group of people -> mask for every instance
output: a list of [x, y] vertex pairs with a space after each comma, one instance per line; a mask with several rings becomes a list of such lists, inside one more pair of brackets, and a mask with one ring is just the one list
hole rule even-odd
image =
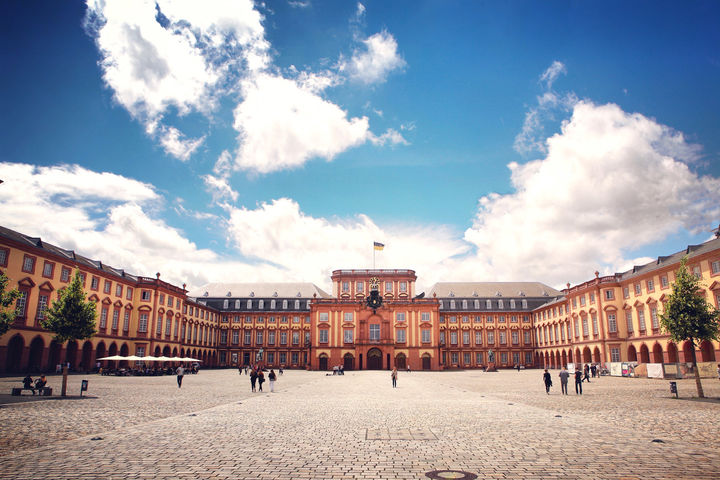
[[35, 395], [36, 391], [41, 391], [47, 384], [47, 380], [44, 374], [40, 376], [40, 377], [33, 381], [32, 377], [28, 374], [23, 380], [23, 388], [28, 389], [32, 391], [32, 395]]
[[[262, 392], [263, 390], [262, 386], [265, 381], [265, 375], [262, 368], [253, 368], [250, 372], [251, 391], [256, 393], [256, 383], [257, 385], [257, 391]], [[270, 387], [270, 392], [274, 392], [274, 385], [277, 379], [277, 375], [275, 373], [273, 369], [271, 369], [268, 375], [268, 379]]]
[[[574, 373], [576, 395], [582, 395], [582, 383], [586, 380], [589, 384], [592, 372], [592, 378], [599, 377], [599, 372], [595, 365], [590, 366], [586, 363], [582, 371], [579, 365], [576, 366]], [[572, 374], [564, 366], [558, 375], [560, 379], [562, 394], [567, 395], [568, 393], [568, 381], [571, 375]], [[547, 394], [549, 395], [550, 388], [552, 387], [552, 379], [548, 369], [545, 369], [543, 375], [543, 380]]]

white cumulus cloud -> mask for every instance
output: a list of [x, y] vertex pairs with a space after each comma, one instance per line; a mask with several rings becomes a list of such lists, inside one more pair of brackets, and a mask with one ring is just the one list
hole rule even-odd
[[392, 71], [404, 68], [406, 64], [405, 60], [399, 55], [397, 42], [393, 36], [385, 30], [369, 37], [363, 41], [364, 48], [355, 50], [350, 59], [341, 59], [338, 66], [339, 71], [347, 75], [351, 79], [365, 84], [382, 83]]

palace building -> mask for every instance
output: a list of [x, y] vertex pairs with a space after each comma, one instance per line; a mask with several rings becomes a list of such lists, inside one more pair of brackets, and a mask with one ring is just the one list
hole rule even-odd
[[[519, 366], [556, 368], [569, 362], [637, 361], [642, 363], [690, 361], [690, 344], [676, 345], [660, 328], [658, 320], [681, 258], [687, 255], [689, 268], [701, 279], [704, 294], [717, 308], [720, 303], [720, 239], [712, 240], [623, 273], [593, 279], [560, 291], [538, 282], [444, 282], [433, 285], [427, 292], [416, 292], [416, 272], [405, 269], [344, 269], [331, 272], [332, 294], [310, 283], [210, 283], [193, 291], [162, 281], [159, 273], [152, 277], [138, 276], [24, 234], [0, 226], [0, 270], [10, 278], [9, 288], [19, 288], [21, 295], [16, 304], [17, 315], [11, 330], [0, 338], [0, 372], [53, 371], [56, 364], [69, 362], [76, 371], [92, 370], [98, 358], [114, 355], [186, 356], [201, 359], [206, 367], [225, 367], [261, 363], [268, 366], [325, 370], [342, 365], [346, 370], [404, 368], [416, 370]], [[97, 334], [88, 340], [59, 343], [39, 323], [44, 311], [72, 279], [76, 270], [81, 273], [88, 298], [97, 304]], [[720, 359], [719, 342], [705, 342], [697, 347], [698, 362]]]

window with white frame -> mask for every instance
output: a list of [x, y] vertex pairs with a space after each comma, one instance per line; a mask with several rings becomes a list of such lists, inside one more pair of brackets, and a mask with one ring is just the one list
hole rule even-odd
[[650, 307], [651, 320], [651, 324], [653, 329], [659, 329], [659, 320], [656, 305], [655, 307], [654, 305]]
[[107, 321], [108, 311], [107, 307], [103, 307], [101, 310], [101, 314], [100, 319], [99, 328], [103, 329], [106, 328]]
[[342, 281], [342, 292], [345, 293], [349, 292], [350, 290], [350, 285], [349, 281]]
[[221, 330], [220, 335], [220, 344], [224, 345], [227, 344], [228, 335], [228, 331], [226, 330]]
[[625, 316], [627, 328], [628, 333], [633, 333], [634, 331], [633, 319], [632, 312], [629, 308], [628, 310], [625, 310]]
[[492, 309], [492, 301], [488, 299], [487, 301], [486, 299], [486, 309]]
[[525, 345], [529, 345], [531, 342], [531, 331], [529, 330], [524, 330], [523, 333], [523, 340]]
[[464, 345], [470, 345], [470, 332], [466, 330], [464, 330], [462, 334], [463, 344]]
[[498, 299], [498, 309], [504, 309], [504, 302], [501, 298], [499, 301]]
[[467, 310], [468, 309], [468, 305], [467, 300], [462, 300], [462, 308], [463, 310]]
[[292, 333], [292, 344], [295, 345], [299, 345], [300, 336], [300, 332], [296, 330], [295, 329]]
[[[252, 331], [250, 330], [244, 330], [243, 341], [244, 345], [250, 345], [252, 340]], [[236, 331], [238, 330], [233, 330]]]
[[605, 299], [608, 300], [613, 300], [614, 298], [614, 293], [612, 289], [609, 289], [605, 290]]
[[589, 334], [589, 332], [588, 319], [586, 315], [583, 315], [582, 318], [582, 332], [583, 336], [588, 336]]
[[300, 302], [299, 300], [295, 300], [294, 304], [294, 308], [295, 310], [299, 310], [300, 308]]
[[405, 313], [403, 312], [399, 312], [397, 313], [396, 314], [396, 321], [399, 322], [404, 322], [406, 318], [405, 317]]
[[654, 291], [654, 281], [651, 279], [650, 279], [646, 281], [646, 287], [648, 292], [650, 292]]
[[457, 352], [452, 352], [451, 355], [451, 363], [456, 365], [457, 363], [458, 365], [459, 356]]
[[280, 344], [283, 345], [287, 345], [287, 332], [285, 331], [281, 331], [280, 334]]
[[407, 293], [407, 282], [405, 281], [401, 281], [399, 284], [399, 289], [400, 293]]
[[476, 355], [476, 364], [481, 365], [483, 362], [483, 356], [482, 352], [477, 352]]
[[404, 328], [400, 328], [396, 329], [396, 342], [399, 343], [405, 343], [406, 341], [406, 332]]
[[519, 332], [516, 330], [512, 330], [511, 333], [511, 341], [513, 345], [518, 345], [519, 343]]
[[140, 316], [138, 326], [138, 332], [145, 333], [147, 332], [148, 324], [148, 314], [146, 313], [141, 313]]
[[221, 308], [225, 309], [228, 309], [229, 305], [229, 300], [225, 299], [224, 301], [223, 299], [223, 307]]
[[716, 260], [711, 262], [711, 271], [713, 275], [718, 274], [720, 274], [720, 260]]
[[392, 293], [393, 289], [393, 282], [391, 281], [386, 281], [385, 284], [385, 292], [388, 293]]
[[597, 315], [596, 313], [592, 313], [591, 315], [593, 331], [593, 334], [596, 335], [598, 334], [598, 322]]
[[455, 300], [450, 300], [450, 304], [449, 308], [452, 309], [456, 309], [456, 305]]
[[640, 307], [637, 311], [638, 315], [638, 319], [639, 331], [646, 331], [645, 324], [644, 308]]
[[640, 295], [641, 293], [641, 284], [639, 283], [635, 283], [634, 286], [635, 295]]
[[429, 329], [422, 329], [421, 332], [421, 339], [422, 343], [430, 343], [431, 339], [431, 330]]
[[293, 316], [293, 323], [300, 323], [300, 316]]
[[353, 343], [353, 339], [354, 331], [353, 329], [344, 329], [344, 333], [343, 340], [344, 338], [344, 343]]
[[446, 337], [445, 331], [441, 331], [440, 333], [439, 331], [439, 342], [441, 345], [445, 345], [445, 341]]
[[478, 346], [482, 345], [482, 331], [475, 331], [475, 345]]
[[262, 345], [263, 343], [264, 338], [263, 332], [264, 331], [260, 330], [256, 332], [256, 345]]
[[579, 323], [577, 319], [575, 319], [573, 323], [574, 323], [574, 333], [576, 338], [580, 337], [579, 336]]
[[516, 304], [514, 299], [510, 299], [510, 309], [514, 309], [516, 308]]
[[621, 361], [620, 356], [620, 349], [616, 347], [611, 347], [610, 350], [611, 362], [619, 362]]
[[426, 322], [430, 322], [430, 312], [422, 312], [421, 315], [421, 321]]
[[696, 277], [696, 278], [700, 279], [702, 278], [701, 267], [698, 265], [692, 267], [692, 272]]
[[343, 320], [344, 322], [349, 323], [354, 321], [354, 313], [352, 312], [344, 312], [343, 316]]
[[356, 284], [356, 291], [359, 292], [364, 292], [364, 282], [362, 281], [357, 281]]
[[370, 324], [369, 327], [369, 340], [372, 341], [379, 341], [380, 339], [380, 325], [378, 324]]
[[501, 323], [505, 323], [506, 321], [506, 317], [504, 315], [500, 315], [499, 318], [498, 322]]
[[123, 326], [123, 331], [128, 333], [129, 329], [130, 315], [130, 311], [126, 309], [124, 313]]
[[258, 309], [260, 309], [260, 310], [264, 309], [264, 300], [262, 299], [261, 298], [258, 302]]
[[608, 324], [608, 332], [611, 333], [616, 333], [617, 331], [617, 322], [615, 313], [612, 313], [608, 312], [607, 314]]
[[453, 345], [457, 345], [458, 341], [458, 335], [456, 330], [454, 330], [450, 332], [450, 344]]
[[502, 365], [503, 364], [507, 364], [508, 362], [508, 353], [506, 352], [501, 352], [500, 356]]
[[329, 320], [329, 313], [327, 312], [319, 312], [319, 322], [328, 322]]
[[666, 288], [669, 286], [668, 277], [665, 275], [660, 277], [661, 285], [662, 288]]
[[487, 343], [490, 344], [494, 344], [494, 331], [488, 331], [487, 334]]
[[111, 328], [112, 330], [116, 330], [118, 329], [119, 321], [119, 310], [117, 309], [113, 309], [113, 314]]

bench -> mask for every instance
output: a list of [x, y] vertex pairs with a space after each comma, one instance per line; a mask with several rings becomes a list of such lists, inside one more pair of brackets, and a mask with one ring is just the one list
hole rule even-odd
[[31, 391], [36, 390], [38, 391], [39, 395], [44, 396], [52, 396], [52, 387], [42, 387], [39, 389], [35, 389], [19, 387], [13, 387], [11, 392], [12, 396], [20, 396], [22, 391], [27, 390]]

